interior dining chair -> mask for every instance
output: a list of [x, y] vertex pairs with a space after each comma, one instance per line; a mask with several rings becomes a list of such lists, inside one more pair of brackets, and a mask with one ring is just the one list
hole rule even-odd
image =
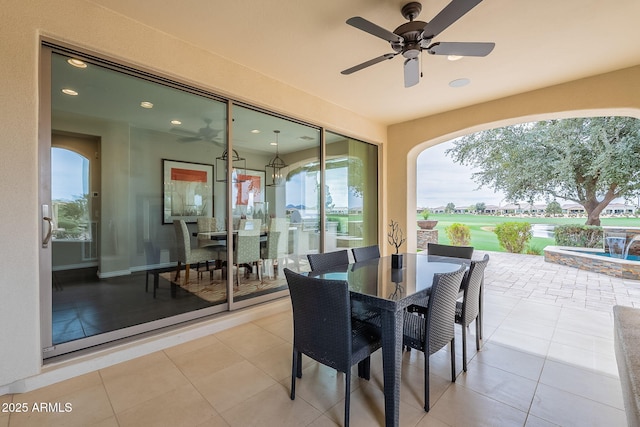
[[468, 326], [475, 320], [476, 336], [476, 350], [480, 351], [480, 330], [479, 323], [480, 291], [485, 269], [489, 261], [489, 255], [486, 253], [481, 261], [472, 261], [468, 273], [466, 274], [462, 284], [463, 292], [463, 300], [456, 302], [456, 312], [455, 321], [462, 326], [463, 371], [467, 372], [467, 346], [466, 331]]
[[451, 365], [451, 381], [455, 383], [455, 324], [456, 300], [466, 268], [462, 265], [459, 270], [451, 273], [435, 274], [424, 316], [414, 313], [405, 313], [403, 329], [403, 345], [424, 352], [424, 409], [428, 412], [430, 407], [429, 396], [429, 357], [450, 343]]
[[358, 375], [366, 380], [370, 379], [370, 355], [381, 347], [380, 329], [372, 325], [352, 319], [350, 307], [350, 296], [347, 282], [339, 280], [325, 280], [301, 275], [285, 267], [284, 272], [288, 284], [293, 310], [293, 352], [290, 399], [295, 400], [296, 377], [302, 379], [302, 358], [303, 354], [322, 364], [335, 369], [345, 374], [345, 394], [344, 427], [349, 425], [351, 374], [351, 367], [358, 363]]
[[[237, 278], [236, 285], [240, 286], [240, 268], [243, 267], [246, 269], [252, 269], [253, 265], [257, 265], [257, 270], [258, 278], [261, 284], [263, 283], [260, 247], [260, 229], [259, 227], [255, 229], [245, 230], [238, 230], [233, 257], [233, 263], [236, 267]], [[221, 257], [226, 260], [226, 251], [221, 252]]]
[[176, 235], [177, 251], [177, 257], [178, 261], [177, 265], [176, 274], [174, 281], [177, 282], [180, 276], [181, 266], [183, 263], [185, 266], [185, 284], [189, 283], [190, 267], [193, 264], [205, 263], [207, 271], [209, 268], [209, 261], [216, 260], [219, 255], [217, 249], [207, 247], [203, 248], [191, 248], [191, 244], [189, 231], [184, 220], [174, 220], [174, 227]]
[[357, 262], [376, 258], [380, 258], [380, 251], [378, 245], [372, 245], [366, 247], [352, 248], [352, 252], [355, 262]]
[[201, 248], [211, 246], [221, 246], [219, 242], [211, 239], [209, 235], [204, 234], [200, 236], [200, 233], [209, 233], [217, 231], [217, 222], [216, 218], [210, 217], [197, 217], [197, 230], [198, 234], [197, 239], [198, 247]]
[[350, 263], [347, 249], [338, 251], [330, 252], [325, 253], [307, 254], [307, 258], [309, 262], [311, 271], [321, 271], [330, 268], [342, 265], [345, 265]]
[[270, 278], [277, 276], [277, 268], [278, 252], [280, 236], [281, 233], [279, 231], [275, 231], [269, 230], [267, 233], [267, 237], [266, 246], [260, 248], [261, 252], [261, 257], [263, 261], [266, 272]]

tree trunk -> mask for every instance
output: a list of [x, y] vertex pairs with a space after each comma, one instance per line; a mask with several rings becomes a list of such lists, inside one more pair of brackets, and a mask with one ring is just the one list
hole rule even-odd
[[587, 216], [586, 225], [601, 226], [600, 214], [617, 195], [611, 190], [605, 194], [605, 196], [602, 201], [598, 201], [595, 197], [581, 203], [587, 212]]

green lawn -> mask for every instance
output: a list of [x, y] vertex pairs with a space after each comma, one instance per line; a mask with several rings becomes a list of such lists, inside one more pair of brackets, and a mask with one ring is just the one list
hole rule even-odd
[[[446, 244], [451, 244], [445, 233], [445, 228], [453, 223], [461, 223], [470, 227], [471, 231], [471, 245], [480, 250], [495, 251], [499, 251], [504, 252], [504, 249], [499, 245], [496, 234], [491, 230], [498, 224], [504, 222], [528, 222], [532, 224], [585, 224], [586, 218], [557, 218], [535, 217], [531, 218], [507, 217], [484, 215], [460, 214], [430, 214], [429, 219], [438, 220], [436, 228], [438, 232], [439, 243]], [[640, 218], [630, 217], [632, 218], [601, 218], [602, 226], [640, 226]], [[533, 237], [530, 242], [530, 246], [540, 251], [549, 245], [555, 245], [554, 238], [543, 238]], [[417, 219], [422, 219], [418, 215]]]

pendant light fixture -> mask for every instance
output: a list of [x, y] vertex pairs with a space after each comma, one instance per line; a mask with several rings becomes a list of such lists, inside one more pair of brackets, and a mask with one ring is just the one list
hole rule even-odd
[[[246, 172], [246, 159], [239, 156], [238, 152], [234, 149], [232, 153], [231, 161], [232, 165], [232, 183], [241, 182], [243, 181], [238, 179], [238, 175], [244, 175]], [[228, 149], [225, 149], [221, 156], [216, 158], [216, 169], [217, 167], [216, 178], [216, 182], [227, 182], [227, 177]]]
[[288, 166], [279, 156], [279, 130], [274, 130], [276, 137], [276, 154], [274, 158], [265, 166], [265, 174], [267, 181], [266, 185], [272, 187], [276, 186], [280, 186], [284, 183], [285, 179], [283, 175], [282, 169]]

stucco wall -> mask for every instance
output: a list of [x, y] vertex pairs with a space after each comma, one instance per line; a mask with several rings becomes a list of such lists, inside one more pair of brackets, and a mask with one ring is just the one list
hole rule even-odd
[[44, 37], [96, 52], [150, 71], [197, 85], [206, 89], [295, 117], [328, 127], [332, 130], [379, 144], [386, 140], [386, 127], [253, 71], [242, 67], [95, 5], [81, 0], [50, 1], [40, 0], [3, 0], [0, 9], [0, 75], [2, 81], [0, 88], [0, 201], [0, 242], [0, 260], [3, 273], [0, 278], [0, 390], [6, 385], [38, 373], [41, 368], [40, 336], [39, 265], [40, 216], [38, 202], [39, 177], [38, 158], [38, 127], [40, 39]]
[[640, 118], [640, 65], [630, 68], [525, 93], [402, 123], [391, 125], [388, 130], [388, 140], [384, 150], [387, 169], [385, 187], [386, 201], [385, 224], [392, 220], [399, 221], [407, 236], [404, 250], [414, 251], [416, 247], [416, 184], [416, 157], [426, 148], [472, 132], [517, 123], [551, 118], [599, 115], [628, 115]]

